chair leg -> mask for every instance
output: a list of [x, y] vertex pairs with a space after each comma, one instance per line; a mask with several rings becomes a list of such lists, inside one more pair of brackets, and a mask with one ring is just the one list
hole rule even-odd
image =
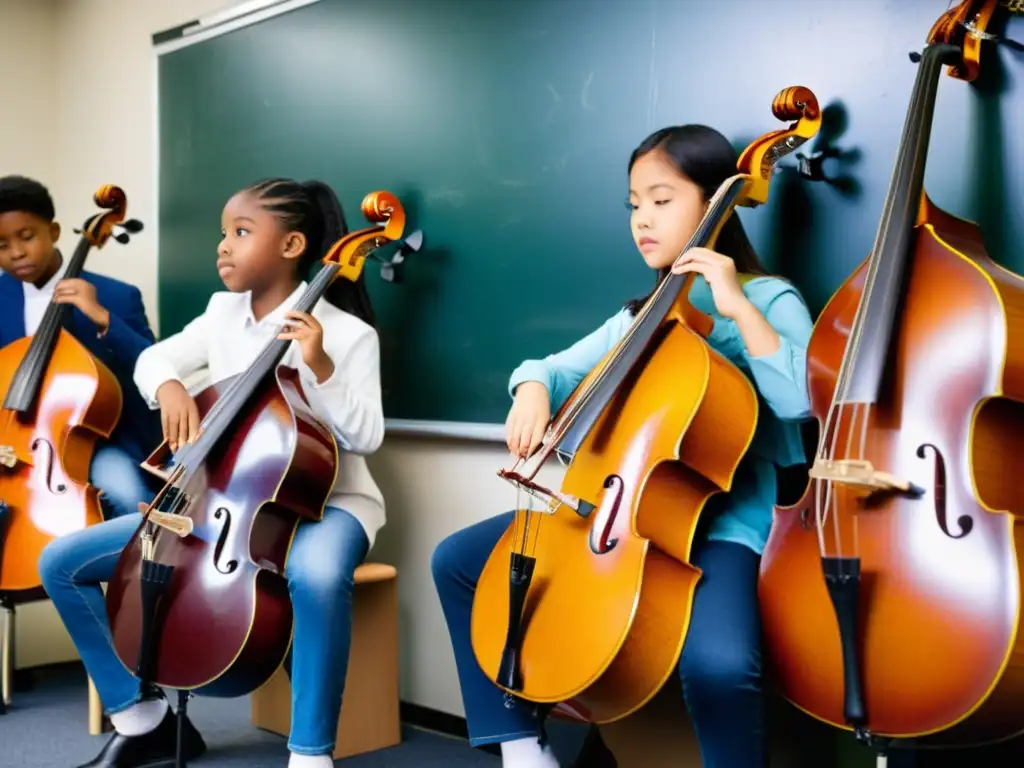
[[103, 714], [101, 701], [91, 677], [88, 679], [88, 726], [89, 734], [95, 736], [103, 733]]
[[11, 705], [13, 690], [13, 677], [15, 661], [14, 655], [15, 649], [15, 608], [13, 604], [4, 601], [0, 606], [5, 614], [4, 629], [3, 633], [0, 637], [0, 712], [5, 712], [7, 706]]

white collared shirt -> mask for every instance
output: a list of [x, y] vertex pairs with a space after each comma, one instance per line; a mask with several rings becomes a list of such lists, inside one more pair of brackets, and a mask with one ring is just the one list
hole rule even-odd
[[33, 336], [39, 328], [43, 317], [51, 302], [56, 285], [62, 280], [67, 266], [67, 261], [63, 259], [61, 265], [56, 272], [42, 288], [37, 288], [33, 283], [23, 282], [24, 300], [24, 320], [26, 336]]
[[[384, 423], [381, 396], [378, 334], [371, 326], [321, 299], [311, 312], [323, 327], [323, 345], [335, 368], [332, 376], [321, 384], [302, 360], [298, 343], [293, 341], [281, 363], [299, 370], [303, 390], [315, 414], [330, 426], [338, 442], [340, 461], [337, 477], [328, 505], [345, 509], [361, 522], [372, 547], [376, 533], [385, 523], [384, 499], [362, 456], [374, 452], [383, 441]], [[206, 368], [210, 382], [217, 382], [245, 371], [279, 331], [286, 311], [294, 306], [307, 287], [304, 282], [280, 306], [257, 322], [252, 313], [250, 293], [218, 292], [212, 295], [205, 312], [185, 326], [179, 333], [162, 340], [141, 352], [134, 371], [134, 381], [152, 409], [158, 407], [155, 396], [160, 386], [168, 380], [181, 381]]]

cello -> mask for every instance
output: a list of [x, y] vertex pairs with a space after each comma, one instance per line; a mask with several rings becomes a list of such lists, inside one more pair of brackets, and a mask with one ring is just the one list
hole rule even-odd
[[[745, 374], [705, 342], [713, 321], [688, 302], [694, 274], [667, 274], [644, 305], [626, 334], [582, 381], [552, 419], [537, 454], [534, 470], [518, 472], [522, 460], [498, 474], [529, 496], [530, 506], [518, 505], [512, 522], [489, 556], [478, 582], [472, 610], [471, 641], [480, 668], [509, 696], [556, 708], [571, 718], [600, 723], [623, 718], [653, 698], [674, 670], [688, 631], [692, 601], [701, 573], [690, 561], [693, 543], [706, 503], [715, 494], [730, 491], [735, 473], [754, 436], [759, 408], [755, 389]], [[771, 110], [777, 119], [795, 123], [757, 138], [739, 157], [737, 173], [719, 186], [687, 247], [713, 247], [722, 225], [738, 205], [753, 207], [766, 202], [775, 163], [817, 134], [822, 116], [815, 95], [805, 87], [790, 87], [776, 95]], [[554, 453], [569, 464], [560, 491], [549, 491], [534, 480], [542, 464]], [[534, 496], [546, 504], [538, 512], [531, 509]]]
[[1019, 458], [1024, 438], [1024, 279], [997, 265], [986, 253], [978, 226], [942, 210], [926, 196], [924, 180], [931, 122], [942, 67], [954, 78], [974, 82], [996, 0], [966, 0], [942, 15], [931, 29], [923, 52], [877, 235], [869, 256], [833, 295], [817, 321], [808, 349], [808, 382], [812, 410], [821, 428], [805, 496], [792, 507], [778, 508], [762, 560], [759, 585], [767, 663], [785, 697], [803, 711], [884, 750], [891, 739], [913, 739], [922, 746], [969, 746], [1004, 740], [1024, 730], [1024, 633], [1020, 632], [1024, 543]]
[[[274, 336], [247, 371], [208, 386], [195, 397], [201, 418], [199, 437], [172, 455], [165, 440], [145, 462], [146, 467], [167, 479], [120, 558], [108, 586], [106, 601], [116, 655], [144, 684], [225, 697], [243, 696], [261, 686], [283, 662], [292, 640], [292, 609], [284, 573], [294, 532], [301, 520], [320, 521], [338, 472], [338, 447], [332, 431], [311, 410], [295, 368], [281, 364], [292, 343]], [[362, 214], [376, 225], [342, 236], [322, 258], [322, 266], [293, 308], [309, 313], [335, 279], [357, 280], [366, 259], [378, 248], [401, 237], [406, 215], [397, 197], [380, 190], [364, 197]]]
[[[123, 399], [121, 388], [114, 374], [63, 327], [71, 307], [51, 301], [35, 334], [0, 349], [0, 391], [4, 398], [0, 414], [0, 592], [22, 592], [42, 586], [37, 563], [43, 548], [55, 538], [103, 521], [98, 490], [89, 484], [89, 468], [97, 439], [110, 437], [120, 418]], [[86, 219], [64, 275], [65, 279], [79, 278], [90, 250], [103, 247], [112, 235], [122, 244], [128, 241], [127, 232], [138, 232], [142, 225], [132, 220], [120, 227], [128, 208], [124, 191], [114, 185], [101, 186], [94, 195], [94, 202], [105, 211]]]

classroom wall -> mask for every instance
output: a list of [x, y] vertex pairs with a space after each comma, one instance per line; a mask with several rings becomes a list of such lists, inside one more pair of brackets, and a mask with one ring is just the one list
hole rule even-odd
[[[56, 62], [50, 54], [56, 35], [55, 25], [56, 9], [54, 0], [39, 0], [33, 3], [22, 0], [0, 0], [0, 22], [5, 30], [5, 43], [0, 48], [0, 69], [5, 75], [0, 86], [0, 95], [6, 107], [0, 123], [0, 168], [23, 168], [24, 172], [51, 175], [54, 168], [51, 156], [56, 128], [48, 117], [56, 95]], [[22, 77], [10, 77], [9, 73], [21, 70]]]
[[[149, 228], [125, 247], [113, 242], [90, 258], [90, 269], [132, 282], [141, 288], [152, 323], [157, 324], [155, 235], [152, 230], [156, 223], [154, 133], [155, 63], [150, 34], [225, 7], [225, 0], [150, 0], [126, 3], [121, 0], [56, 0], [55, 8], [43, 13], [35, 1], [0, 0], [8, 38], [25, 43], [28, 60], [39, 60], [38, 75], [29, 81], [56, 95], [52, 112], [42, 107], [28, 117], [20, 135], [11, 137], [0, 120], [0, 152], [4, 171], [21, 168], [48, 180], [67, 231], [60, 244], [67, 250], [76, 242], [70, 228], [94, 211], [91, 195], [100, 184], [115, 183], [127, 191], [129, 216], [140, 218]], [[494, 474], [508, 459], [502, 446], [447, 440], [389, 438], [369, 463], [387, 498], [388, 521], [370, 558], [394, 563], [399, 570], [402, 631], [402, 699], [460, 716], [463, 712], [447, 631], [429, 574], [430, 555], [437, 542], [455, 530], [512, 506], [515, 493]], [[19, 635], [19, 667], [75, 658], [75, 653], [48, 604], [23, 613]], [[38, 162], [29, 162], [33, 152], [11, 151], [12, 139], [36, 142]], [[7, 6], [20, 6], [13, 26], [7, 25]], [[547, 472], [543, 479], [557, 483], [557, 472]], [[56, 46], [57, 56], [48, 56], [49, 42]], [[31, 36], [45, 44], [28, 46]], [[25, 56], [10, 54], [23, 64]]]

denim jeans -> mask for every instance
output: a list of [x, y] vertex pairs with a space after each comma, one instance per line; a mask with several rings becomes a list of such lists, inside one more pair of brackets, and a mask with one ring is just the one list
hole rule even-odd
[[[760, 621], [757, 594], [759, 556], [744, 545], [705, 540], [696, 553], [695, 564], [704, 571], [694, 601], [693, 616], [679, 666], [685, 698], [700, 744], [704, 768], [765, 768], [768, 764], [762, 688]], [[512, 519], [511, 512], [481, 522], [456, 533], [441, 542], [432, 556], [432, 573], [452, 640], [471, 744], [476, 747], [538, 734], [531, 707], [518, 702], [509, 710], [504, 704], [504, 693], [481, 671], [472, 649], [470, 631], [474, 589], [488, 557]]]
[[162, 483], [141, 469], [140, 460], [117, 445], [103, 441], [98, 441], [90, 466], [90, 483], [102, 492], [100, 497], [102, 510], [105, 518], [110, 519], [137, 513], [139, 503], [150, 503]]
[[[348, 661], [351, 632], [351, 612], [354, 572], [366, 556], [369, 543], [362, 525], [347, 511], [328, 506], [321, 522], [301, 521], [293, 541], [285, 571], [294, 613], [294, 634], [290, 670], [292, 689], [292, 727], [288, 746], [291, 751], [309, 755], [330, 754], [334, 748]], [[64, 622], [108, 713], [123, 711], [141, 699], [140, 683], [120, 662], [112, 646], [105, 600], [100, 584], [110, 579], [121, 553], [142, 521], [137, 511], [52, 541], [43, 551], [39, 564], [44, 586]]]

